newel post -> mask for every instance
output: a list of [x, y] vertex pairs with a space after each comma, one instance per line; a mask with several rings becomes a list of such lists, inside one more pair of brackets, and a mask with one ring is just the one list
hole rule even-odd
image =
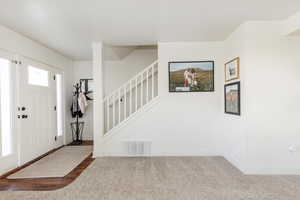
[[102, 144], [104, 132], [104, 108], [102, 100], [104, 96], [104, 90], [103, 69], [104, 65], [103, 58], [103, 45], [102, 41], [97, 43], [93, 43], [93, 72], [94, 90], [93, 99], [94, 97], [93, 106], [93, 117], [94, 115], [93, 124], [94, 146], [94, 151], [93, 156], [96, 157], [103, 156], [103, 146]]

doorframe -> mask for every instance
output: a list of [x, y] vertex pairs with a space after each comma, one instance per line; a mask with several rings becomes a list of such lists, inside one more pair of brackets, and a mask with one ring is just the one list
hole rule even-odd
[[65, 73], [62, 69], [61, 71], [62, 79], [62, 91], [63, 95], [62, 100], [62, 105], [63, 111], [62, 109], [63, 119], [63, 145], [67, 145], [67, 130], [66, 121], [67, 123], [66, 116], [67, 116], [66, 113], [66, 107], [67, 109], [66, 100], [66, 88]]

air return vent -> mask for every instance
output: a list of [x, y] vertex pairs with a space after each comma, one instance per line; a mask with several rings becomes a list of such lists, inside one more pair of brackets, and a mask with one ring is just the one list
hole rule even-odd
[[127, 154], [128, 156], [137, 157], [150, 156], [151, 152], [151, 142], [149, 141], [125, 141], [125, 145], [127, 149]]

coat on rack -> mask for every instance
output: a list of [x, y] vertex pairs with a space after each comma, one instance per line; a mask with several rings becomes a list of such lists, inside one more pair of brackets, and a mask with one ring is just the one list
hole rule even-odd
[[78, 99], [76, 94], [74, 97], [73, 95], [71, 110], [71, 114], [74, 119], [78, 114], [78, 117], [81, 118], [83, 117], [83, 113], [82, 113], [78, 104]]

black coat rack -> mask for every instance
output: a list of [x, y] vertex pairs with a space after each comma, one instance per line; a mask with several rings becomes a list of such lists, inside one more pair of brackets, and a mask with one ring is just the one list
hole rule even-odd
[[[79, 122], [79, 118], [80, 116], [78, 100], [80, 92], [82, 92], [81, 89], [81, 81], [80, 83], [76, 83], [73, 87], [75, 88], [75, 92], [74, 96], [76, 96], [76, 102], [77, 100], [76, 106], [77, 106], [75, 114], [76, 116], [76, 122], [72, 122], [71, 125], [73, 141], [72, 145], [73, 144], [78, 144], [76, 145], [82, 144], [82, 135], [84, 126], [84, 122]], [[72, 106], [74, 106], [73, 104]]]

